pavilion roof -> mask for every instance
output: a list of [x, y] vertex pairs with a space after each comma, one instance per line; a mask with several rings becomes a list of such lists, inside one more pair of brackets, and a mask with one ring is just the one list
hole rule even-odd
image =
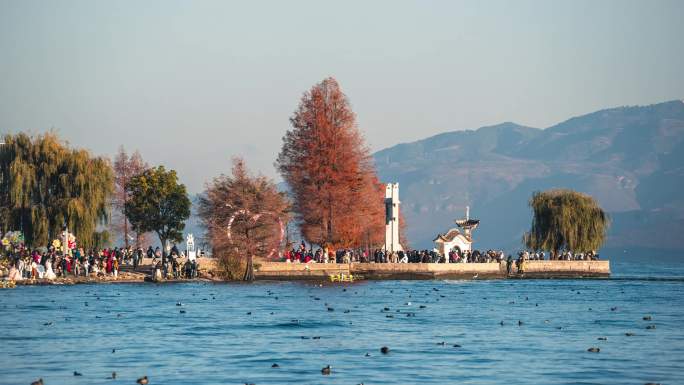
[[443, 234], [439, 234], [433, 241], [434, 242], [440, 241], [445, 242], [452, 242], [458, 235], [462, 235], [462, 234], [458, 229], [454, 228], [450, 229], [447, 233]]
[[475, 227], [480, 224], [480, 220], [474, 219], [463, 219], [459, 220], [454, 221], [458, 226], [463, 228], [470, 227]]

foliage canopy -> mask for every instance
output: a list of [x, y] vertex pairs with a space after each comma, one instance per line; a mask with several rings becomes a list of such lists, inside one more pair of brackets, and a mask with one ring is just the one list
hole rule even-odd
[[[232, 176], [221, 175], [213, 180], [199, 199], [198, 213], [207, 232], [214, 256], [218, 257], [229, 279], [253, 280], [253, 256], [267, 257], [281, 247], [283, 229], [289, 218], [290, 204], [284, 192], [279, 192], [274, 182], [263, 176], [251, 176], [241, 158], [233, 159]], [[240, 273], [232, 270], [241, 268], [246, 264], [246, 271], [242, 277], [237, 277]]]
[[98, 232], [98, 226], [107, 223], [110, 196], [112, 191], [112, 169], [107, 159], [93, 156], [86, 150], [71, 148], [52, 133], [35, 136], [20, 133], [15, 135], [5, 135], [4, 145], [0, 145], [0, 222], [3, 232], [10, 230], [21, 230], [28, 246], [46, 246], [50, 240], [57, 238], [66, 225], [75, 236], [80, 246], [93, 247], [108, 239], [108, 235], [103, 232]]
[[167, 171], [162, 165], [155, 168], [147, 169], [131, 178], [126, 187], [128, 194], [128, 199], [125, 204], [126, 215], [134, 230], [139, 233], [154, 232], [158, 235], [163, 247], [167, 240], [173, 242], [182, 242], [185, 222], [190, 216], [191, 203], [184, 185], [178, 183], [176, 172], [172, 170]]
[[542, 192], [535, 192], [530, 200], [529, 204], [533, 211], [533, 217], [531, 229], [524, 237], [524, 241], [527, 247], [536, 250], [548, 250], [557, 252], [564, 249], [579, 252], [586, 252], [599, 249], [604, 242], [609, 224], [609, 217], [591, 196], [567, 189], [555, 189]]
[[326, 78], [303, 95], [299, 105], [290, 120], [292, 127], [283, 138], [283, 146], [275, 164], [292, 192], [294, 208], [303, 237], [311, 243], [336, 247], [357, 247], [366, 244], [377, 244], [382, 241], [384, 233], [384, 189], [378, 180], [369, 151], [356, 124], [356, 118], [347, 98], [334, 78]]

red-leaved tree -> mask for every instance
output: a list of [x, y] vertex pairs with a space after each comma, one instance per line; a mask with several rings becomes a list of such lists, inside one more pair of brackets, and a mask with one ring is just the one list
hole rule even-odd
[[[265, 258], [276, 256], [280, 249], [289, 216], [290, 205], [285, 193], [279, 191], [274, 182], [263, 176], [251, 176], [242, 158], [234, 158], [231, 175], [222, 175], [213, 179], [199, 199], [198, 213], [203, 225], [207, 231], [207, 236], [212, 246], [212, 253], [217, 259], [227, 278], [250, 281], [254, 279], [253, 256]], [[245, 264], [245, 270], [241, 278], [239, 270]]]
[[384, 237], [384, 189], [377, 177], [369, 150], [356, 124], [356, 118], [347, 98], [334, 78], [328, 78], [315, 85], [303, 95], [298, 108], [290, 119], [292, 127], [283, 138], [283, 145], [276, 163], [277, 168], [291, 189], [295, 211], [304, 238], [311, 243], [336, 247], [357, 247], [379, 245]]

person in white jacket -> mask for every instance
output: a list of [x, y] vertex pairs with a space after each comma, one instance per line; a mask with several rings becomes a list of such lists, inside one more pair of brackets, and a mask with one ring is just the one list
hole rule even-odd
[[51, 260], [46, 263], [46, 271], [44, 275], [44, 278], [51, 280], [53, 280], [56, 278], [56, 274], [53, 272]]

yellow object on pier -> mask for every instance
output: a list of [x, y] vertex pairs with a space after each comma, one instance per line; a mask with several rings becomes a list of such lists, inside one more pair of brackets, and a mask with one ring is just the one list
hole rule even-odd
[[340, 273], [338, 274], [329, 275], [329, 278], [331, 282], [353, 282], [355, 278], [352, 274], [347, 275], [345, 274]]

